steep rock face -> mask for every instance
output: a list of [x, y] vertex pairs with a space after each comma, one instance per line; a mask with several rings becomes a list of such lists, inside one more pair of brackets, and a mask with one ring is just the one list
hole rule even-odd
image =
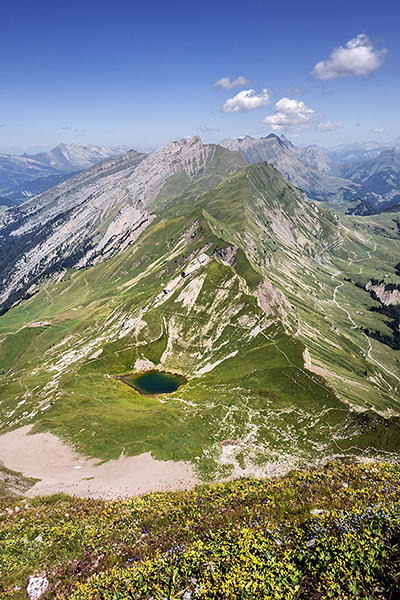
[[[106, 160], [54, 188], [16, 208], [10, 210], [0, 217], [0, 258], [2, 287], [0, 300], [8, 306], [21, 296], [38, 279], [57, 269], [68, 267], [81, 267], [99, 260], [132, 242], [143, 229], [149, 224], [156, 214], [157, 200], [164, 206], [170, 198], [183, 192], [199, 176], [206, 180], [207, 172], [210, 178], [215, 167], [220, 179], [245, 164], [241, 157], [216, 146], [204, 146], [199, 138], [194, 138], [189, 142], [183, 140], [172, 142], [148, 157], [133, 150], [120, 157]], [[207, 188], [207, 181], [202, 184]]]
[[293, 323], [293, 316], [295, 312], [293, 307], [278, 287], [274, 287], [268, 280], [264, 279], [259, 285], [254, 295], [256, 296], [259, 307], [264, 311], [266, 315], [273, 314], [277, 314], [287, 331], [294, 332]]
[[298, 157], [303, 161], [307, 163], [312, 167], [319, 171], [327, 173], [331, 172], [334, 166], [327, 156], [321, 153], [316, 145], [312, 145], [307, 147], [303, 149], [296, 149], [297, 151], [300, 150], [298, 153]]
[[371, 281], [366, 284], [365, 288], [368, 291], [373, 291], [379, 299], [382, 304], [387, 306], [390, 305], [395, 305], [400, 304], [400, 293], [399, 289], [389, 290], [386, 287], [384, 283], [377, 285], [373, 285]]

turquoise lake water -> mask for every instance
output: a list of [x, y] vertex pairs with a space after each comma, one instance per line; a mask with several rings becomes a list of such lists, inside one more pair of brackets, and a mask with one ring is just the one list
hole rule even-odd
[[186, 378], [180, 375], [170, 373], [154, 371], [148, 371], [150, 372], [121, 376], [120, 380], [143, 394], [151, 395], [175, 392], [181, 385], [187, 382]]

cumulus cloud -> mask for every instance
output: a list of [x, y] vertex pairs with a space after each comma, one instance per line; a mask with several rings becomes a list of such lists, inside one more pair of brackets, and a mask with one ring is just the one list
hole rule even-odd
[[374, 48], [371, 42], [366, 34], [360, 34], [353, 38], [347, 42], [345, 47], [341, 46], [333, 49], [328, 60], [318, 62], [310, 74], [320, 80], [326, 81], [348, 76], [361, 76], [365, 77], [370, 75], [380, 67], [387, 52], [387, 49], [378, 50]]
[[298, 86], [297, 86], [293, 88], [292, 87], [288, 87], [284, 92], [284, 94], [293, 96], [297, 96], [299, 97], [304, 95], [308, 93], [308, 89], [306, 88], [302, 88]]
[[270, 103], [271, 90], [264, 88], [260, 94], [258, 94], [252, 89], [242, 91], [232, 98], [228, 99], [223, 106], [222, 110], [225, 112], [248, 112], [255, 109], [260, 108]]
[[322, 121], [322, 114], [308, 107], [304, 102], [284, 97], [275, 104], [275, 114], [264, 118], [262, 122], [268, 124], [273, 131], [301, 131], [307, 129], [313, 129], [321, 131], [332, 131], [342, 127], [342, 122], [338, 122]]
[[203, 132], [218, 132], [221, 130], [218, 128], [212, 128], [202, 125], [201, 124], [200, 129]]
[[304, 102], [284, 97], [275, 104], [275, 114], [264, 118], [263, 122], [269, 125], [273, 131], [290, 130], [303, 130], [310, 126], [310, 123], [321, 116], [321, 114], [306, 106]]
[[212, 88], [217, 89], [222, 89], [229, 90], [235, 87], [243, 87], [251, 85], [251, 82], [243, 76], [239, 76], [238, 78], [232, 81], [230, 77], [224, 77], [217, 81], [212, 84]]
[[332, 131], [342, 127], [342, 122], [335, 122], [337, 123], [329, 122], [322, 122], [318, 123], [317, 128], [322, 131]]

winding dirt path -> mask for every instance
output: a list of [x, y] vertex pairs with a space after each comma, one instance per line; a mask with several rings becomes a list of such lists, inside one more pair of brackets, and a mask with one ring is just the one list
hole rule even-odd
[[[367, 356], [369, 361], [373, 362], [390, 375], [400, 382], [400, 377], [394, 373], [389, 370], [372, 356], [372, 346], [370, 338], [363, 332], [362, 332], [367, 341], [368, 345]], [[343, 307], [339, 304], [336, 298], [337, 292], [340, 287], [344, 286], [344, 282], [342, 282], [336, 286], [333, 293], [333, 301], [338, 308], [344, 312], [345, 312], [348, 318], [352, 325], [350, 329], [356, 329], [357, 327], [349, 312]], [[377, 245], [375, 241], [373, 250], [367, 251], [368, 257], [363, 259], [350, 259], [348, 265], [349, 266], [354, 263], [356, 263], [371, 260], [371, 253], [375, 252], [377, 248]], [[337, 271], [331, 276], [332, 281], [340, 275], [349, 274], [349, 272], [341, 271]], [[362, 268], [360, 265], [360, 275], [362, 272]]]

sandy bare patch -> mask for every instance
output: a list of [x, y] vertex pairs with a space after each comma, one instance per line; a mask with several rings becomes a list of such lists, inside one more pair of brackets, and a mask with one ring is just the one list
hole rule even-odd
[[97, 460], [85, 458], [50, 433], [28, 434], [32, 426], [26, 426], [0, 436], [0, 459], [8, 468], [22, 473], [26, 476], [41, 479], [25, 494], [29, 496], [45, 495], [61, 492], [81, 497], [114, 499], [142, 494], [153, 490], [168, 491], [193, 487], [197, 482], [190, 465], [183, 462], [157, 461], [148, 453], [132, 457], [121, 456], [119, 459], [100, 464]]

